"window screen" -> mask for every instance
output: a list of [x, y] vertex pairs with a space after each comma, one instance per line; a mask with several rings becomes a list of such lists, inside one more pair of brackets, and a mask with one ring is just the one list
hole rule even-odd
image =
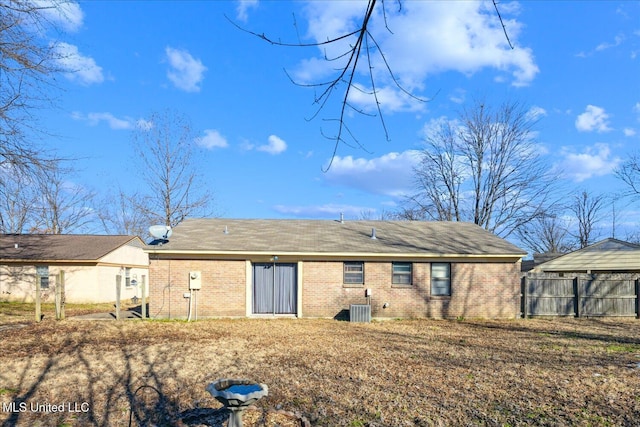
[[447, 296], [451, 295], [451, 267], [450, 263], [431, 263], [431, 294], [437, 296]]

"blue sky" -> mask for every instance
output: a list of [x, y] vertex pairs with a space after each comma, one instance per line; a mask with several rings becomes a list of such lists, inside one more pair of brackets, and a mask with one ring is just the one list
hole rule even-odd
[[[496, 104], [508, 99], [528, 104], [540, 117], [536, 135], [548, 166], [563, 171], [561, 188], [568, 196], [583, 189], [598, 193], [624, 192], [624, 185], [612, 175], [615, 168], [640, 144], [640, 3], [631, 1], [540, 1], [500, 2], [500, 10], [514, 49], [509, 48], [491, 1], [402, 1], [400, 11], [396, 2], [387, 1], [387, 31], [380, 10], [374, 15], [371, 28], [396, 75], [407, 89], [430, 102], [413, 102], [399, 95], [378, 63], [375, 68], [389, 140], [385, 136], [379, 118], [357, 115], [347, 118], [362, 147], [341, 145], [329, 171], [323, 172], [333, 152], [333, 143], [321, 133], [335, 133], [335, 125], [322, 119], [335, 118], [339, 96], [314, 119], [314, 90], [292, 84], [287, 73], [301, 83], [322, 81], [332, 72], [320, 49], [275, 46], [238, 29], [230, 22], [282, 42], [315, 42], [352, 29], [366, 8], [366, 2], [212, 1], [92, 1], [69, 4], [63, 26], [66, 31], [57, 36], [67, 57], [62, 66], [71, 71], [58, 80], [63, 89], [56, 110], [42, 112], [43, 125], [54, 135], [45, 142], [63, 156], [76, 158], [76, 183], [99, 193], [115, 187], [132, 190], [141, 185], [131, 143], [131, 132], [153, 112], [169, 108], [189, 116], [197, 139], [197, 169], [206, 185], [216, 194], [216, 210], [222, 216], [240, 218], [338, 218], [341, 211], [348, 218], [357, 218], [364, 212], [392, 211], [413, 188], [411, 171], [428, 128], [442, 118], [454, 119], [460, 109], [478, 96]], [[617, 206], [619, 224], [638, 227], [637, 207], [626, 199]], [[354, 104], [367, 111], [372, 107], [369, 99], [353, 98]]]

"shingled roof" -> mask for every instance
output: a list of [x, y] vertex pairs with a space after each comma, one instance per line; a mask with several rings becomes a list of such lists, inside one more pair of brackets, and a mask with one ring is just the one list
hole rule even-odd
[[559, 272], [605, 271], [640, 271], [640, 245], [611, 238], [607, 238], [593, 244], [555, 258], [546, 262], [538, 264], [532, 271]]
[[[175, 228], [168, 242], [148, 246], [147, 251], [154, 253], [171, 253], [230, 254], [236, 253], [273, 254], [381, 255], [428, 256], [504, 256], [519, 257], [527, 254], [523, 250], [474, 224], [459, 222], [387, 221], [357, 221], [254, 219], [187, 219]], [[374, 228], [376, 239], [371, 238]]]
[[143, 246], [139, 238], [134, 236], [112, 235], [58, 235], [36, 234], [2, 234], [0, 238], [0, 261], [36, 261], [43, 262], [66, 261], [96, 261], [120, 247], [131, 242], [136, 245]]

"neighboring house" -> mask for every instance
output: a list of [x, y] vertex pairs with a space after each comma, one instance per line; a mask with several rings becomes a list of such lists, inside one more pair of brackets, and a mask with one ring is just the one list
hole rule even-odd
[[574, 273], [587, 273], [591, 274], [604, 273], [640, 273], [640, 245], [635, 244], [611, 238], [607, 238], [584, 248], [559, 256], [535, 266], [531, 271], [533, 273], [555, 273], [559, 274]]
[[174, 229], [169, 241], [158, 241], [146, 248], [150, 258], [150, 317], [186, 318], [190, 313], [201, 317], [224, 316], [236, 317], [270, 315], [306, 317], [341, 317], [354, 304], [371, 303], [372, 317], [426, 317], [443, 318], [468, 317], [491, 318], [516, 318], [520, 312], [520, 261], [526, 252], [473, 224], [455, 222], [287, 220], [191, 219], [184, 221]]
[[88, 303], [111, 302], [116, 300], [116, 276], [121, 275], [121, 299], [128, 299], [141, 296], [141, 284], [147, 282], [148, 272], [148, 255], [143, 251], [144, 243], [140, 238], [132, 236], [97, 235], [75, 235], [14, 234], [0, 236], [0, 300], [19, 301], [34, 301], [36, 280], [40, 280], [43, 302], [53, 302], [59, 272], [64, 270], [65, 301], [69, 303]]
[[640, 245], [609, 238], [583, 248], [560, 256], [537, 265], [523, 276], [523, 315], [528, 316], [572, 316], [581, 317], [614, 316], [640, 317], [640, 287], [637, 282], [640, 275]]

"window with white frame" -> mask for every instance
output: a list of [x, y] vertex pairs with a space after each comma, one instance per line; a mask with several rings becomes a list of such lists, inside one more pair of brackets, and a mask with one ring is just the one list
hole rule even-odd
[[127, 287], [131, 287], [131, 268], [125, 268], [125, 286]]
[[431, 294], [434, 296], [451, 296], [451, 263], [431, 263]]
[[392, 284], [397, 285], [412, 285], [412, 263], [404, 262], [392, 262]]
[[344, 262], [344, 284], [349, 285], [360, 285], [364, 284], [364, 262]]

